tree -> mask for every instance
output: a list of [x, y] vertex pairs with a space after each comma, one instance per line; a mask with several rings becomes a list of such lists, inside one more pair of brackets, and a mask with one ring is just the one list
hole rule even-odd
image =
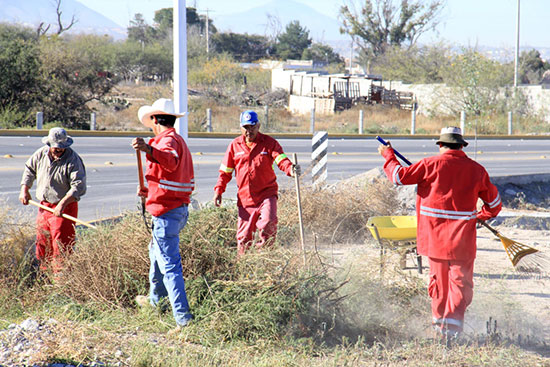
[[99, 100], [109, 92], [116, 82], [109, 71], [113, 64], [114, 52], [111, 42], [107, 42], [103, 36], [82, 35], [70, 40], [63, 39], [59, 37], [42, 38], [40, 44], [40, 65], [38, 82], [40, 107], [49, 121], [61, 121], [66, 128], [84, 128], [89, 127], [89, 115], [91, 111], [87, 104], [94, 100]]
[[336, 53], [332, 47], [328, 45], [319, 43], [313, 43], [309, 48], [305, 49], [302, 55], [302, 59], [306, 60], [321, 61], [325, 62], [328, 64], [342, 64], [345, 62], [340, 55]]
[[449, 66], [444, 73], [444, 81], [452, 90], [452, 94], [445, 99], [447, 105], [449, 110], [456, 114], [460, 111], [466, 111], [467, 114], [477, 116], [484, 114], [503, 111], [498, 111], [499, 106], [503, 106], [500, 100], [503, 97], [501, 93], [503, 87], [511, 84], [512, 80], [512, 70], [510, 66], [500, 64], [496, 61], [486, 58], [474, 49], [466, 49], [460, 54], [453, 57]]
[[130, 25], [127, 29], [128, 41], [139, 42], [142, 46], [153, 41], [156, 37], [156, 30], [151, 26], [147, 24], [142, 14], [138, 13], [134, 15], [134, 19], [130, 21]]
[[286, 27], [284, 32], [277, 37], [277, 43], [275, 47], [277, 56], [282, 59], [301, 59], [303, 52], [311, 45], [312, 41], [309, 37], [309, 31], [300, 25], [299, 21], [291, 21]]
[[405, 49], [397, 47], [392, 47], [386, 50], [384, 54], [377, 57], [373, 62], [372, 69], [373, 73], [382, 75], [387, 80], [399, 80], [408, 83], [442, 83], [444, 78], [444, 71], [450, 67], [451, 56], [450, 47], [440, 44], [419, 47], [415, 46]]
[[[35, 107], [39, 63], [38, 38], [35, 32], [29, 28], [25, 28], [13, 25], [0, 24], [0, 71], [0, 115], [4, 126], [21, 126], [30, 121], [30, 113]], [[4, 114], [9, 110], [9, 117]]]
[[374, 57], [381, 55], [391, 46], [414, 45], [420, 36], [430, 30], [435, 29], [439, 22], [439, 14], [445, 4], [445, 0], [430, 0], [429, 2], [418, 0], [365, 0], [360, 12], [355, 11], [354, 6], [345, 5], [340, 8], [340, 15], [342, 22], [341, 33], [349, 34], [357, 43], [367, 61], [366, 68], [370, 70], [370, 63]]
[[266, 37], [258, 35], [239, 34], [228, 32], [226, 33], [218, 33], [213, 35], [212, 40], [213, 47], [217, 53], [228, 53], [236, 60], [242, 62], [251, 62], [269, 56], [269, 54], [273, 52], [272, 47], [269, 41]]
[[[63, 25], [61, 5], [62, 1], [60, 0], [55, 0], [56, 7], [57, 25], [57, 30], [55, 34], [60, 35], [64, 32], [68, 30], [75, 24], [78, 22], [74, 14], [71, 19], [68, 25]], [[50, 28], [51, 24], [46, 25], [42, 21], [37, 28], [37, 35], [41, 36], [46, 34]]]
[[550, 63], [546, 62], [542, 60], [540, 52], [534, 49], [522, 52], [519, 61], [519, 70], [521, 83], [528, 84], [537, 84], [541, 82], [542, 76], [546, 70], [550, 70]]

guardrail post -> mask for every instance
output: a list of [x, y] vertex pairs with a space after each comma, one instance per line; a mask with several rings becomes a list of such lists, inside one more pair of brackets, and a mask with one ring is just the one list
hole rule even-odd
[[359, 125], [358, 130], [359, 134], [363, 134], [364, 118], [364, 112], [365, 111], [361, 110], [359, 112]]
[[415, 135], [416, 123], [416, 103], [413, 102], [412, 104], [411, 113], [411, 135]]
[[508, 114], [508, 135], [512, 135], [512, 131], [513, 115], [512, 111], [509, 111]]
[[463, 136], [465, 133], [465, 127], [466, 117], [466, 113], [465, 111], [461, 111], [460, 114], [460, 126]]
[[312, 141], [312, 147], [311, 164], [312, 168], [311, 172], [312, 178], [312, 184], [318, 187], [322, 184], [326, 182], [328, 174], [327, 164], [328, 158], [328, 133], [325, 131], [319, 131], [313, 136]]
[[266, 105], [264, 108], [264, 123], [266, 132], [269, 126], [269, 107]]
[[212, 116], [211, 109], [209, 108], [206, 109], [207, 121], [207, 125], [206, 127], [208, 133], [213, 132], [212, 125]]
[[312, 108], [311, 111], [310, 131], [311, 134], [313, 134], [315, 130], [315, 108]]
[[36, 115], [36, 129], [38, 130], [42, 130], [43, 128], [43, 112], [37, 112]]
[[95, 129], [96, 131], [96, 113], [94, 112], [92, 112], [90, 116], [90, 130], [94, 131]]

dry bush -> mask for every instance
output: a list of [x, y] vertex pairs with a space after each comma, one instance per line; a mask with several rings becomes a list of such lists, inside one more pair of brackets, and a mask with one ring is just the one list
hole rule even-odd
[[34, 244], [35, 236], [35, 228], [30, 219], [22, 214], [18, 211], [4, 204], [0, 213], [0, 285], [0, 299], [6, 297], [13, 298], [14, 292], [18, 293], [31, 284], [35, 273], [35, 248]]
[[[58, 291], [79, 302], [95, 302], [110, 306], [133, 306], [135, 295], [147, 292], [149, 265], [148, 245], [152, 236], [139, 214], [127, 214], [121, 221], [110, 225], [100, 226], [97, 231], [85, 230], [79, 237], [73, 254], [67, 259], [68, 267], [58, 278], [54, 284]], [[232, 277], [235, 244], [236, 212], [230, 209], [224, 208], [218, 210], [207, 209], [197, 212], [193, 212], [186, 227], [181, 234], [180, 248], [184, 277], [192, 278], [204, 275], [216, 277], [223, 279]], [[230, 228], [226, 227], [232, 222]]]
[[[364, 242], [367, 231], [366, 224], [369, 217], [377, 215], [395, 215], [400, 206], [396, 198], [397, 194], [392, 184], [386, 178], [376, 179], [370, 179], [366, 176], [358, 176], [347, 181], [342, 181], [335, 185], [316, 189], [310, 186], [301, 189], [302, 208], [305, 231], [311, 233], [319, 242], [328, 243]], [[297, 235], [298, 217], [295, 192], [291, 189], [280, 194], [279, 216], [280, 238], [286, 235], [285, 230], [292, 229], [292, 233], [288, 235], [290, 239]]]
[[66, 261], [68, 267], [56, 279], [54, 286], [59, 293], [64, 294], [79, 302], [93, 302], [107, 306], [131, 305], [135, 296], [146, 289], [149, 262], [147, 246], [150, 236], [141, 219], [138, 215], [128, 215], [119, 222], [111, 225], [99, 226], [96, 231], [88, 230], [79, 235], [74, 251]]

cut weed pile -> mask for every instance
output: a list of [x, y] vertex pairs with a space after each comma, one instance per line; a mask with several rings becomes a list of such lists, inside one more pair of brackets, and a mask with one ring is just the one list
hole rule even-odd
[[[148, 290], [148, 245], [151, 236], [138, 213], [129, 213], [116, 223], [103, 224], [97, 231], [79, 229], [74, 254], [67, 258], [68, 267], [57, 278], [46, 274], [34, 280], [27, 275], [32, 273], [32, 262], [26, 254], [34, 236], [33, 225], [6, 227], [12, 219], [3, 218], [2, 228], [12, 228], [15, 232], [3, 231], [1, 236], [0, 277], [3, 282], [0, 300], [6, 306], [0, 309], [0, 355], [5, 365], [41, 364], [57, 362], [77, 364], [98, 361], [111, 365], [138, 366], [236, 366], [413, 365], [531, 365], [549, 363], [543, 357], [501, 344], [459, 345], [450, 350], [428, 338], [425, 327], [429, 322], [429, 306], [424, 281], [391, 265], [382, 273], [378, 256], [368, 256], [366, 252], [351, 254], [337, 263], [324, 256], [323, 248], [328, 245], [342, 249], [357, 242], [364, 243], [366, 236], [365, 224], [368, 216], [394, 214], [397, 207], [394, 188], [385, 180], [365, 182], [351, 182], [321, 190], [304, 189], [304, 212], [308, 249], [306, 266], [299, 249], [296, 204], [293, 192], [283, 192], [280, 198], [278, 240], [273, 248], [251, 252], [240, 259], [236, 258], [236, 207], [208, 208], [191, 212], [188, 224], [181, 234], [181, 253], [188, 297], [195, 320], [176, 335], [170, 332], [175, 326], [171, 313], [163, 308], [136, 308], [134, 297]], [[31, 330], [7, 325], [25, 320], [35, 320], [40, 325]], [[22, 336], [30, 342], [25, 354], [15, 352]]]

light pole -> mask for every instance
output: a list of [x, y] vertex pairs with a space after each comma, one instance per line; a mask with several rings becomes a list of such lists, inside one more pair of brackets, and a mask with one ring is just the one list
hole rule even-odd
[[175, 126], [177, 133], [187, 140], [188, 136], [188, 120], [187, 111], [188, 107], [187, 96], [187, 44], [186, 21], [186, 0], [174, 0], [173, 15], [173, 52], [174, 54], [173, 61], [174, 98], [175, 112], [178, 113], [186, 112], [184, 116], [176, 120]]
[[516, 33], [516, 43], [515, 52], [514, 73], [514, 88], [517, 88], [518, 84], [518, 74], [519, 54], [520, 32], [520, 0], [517, 0], [517, 12]]

